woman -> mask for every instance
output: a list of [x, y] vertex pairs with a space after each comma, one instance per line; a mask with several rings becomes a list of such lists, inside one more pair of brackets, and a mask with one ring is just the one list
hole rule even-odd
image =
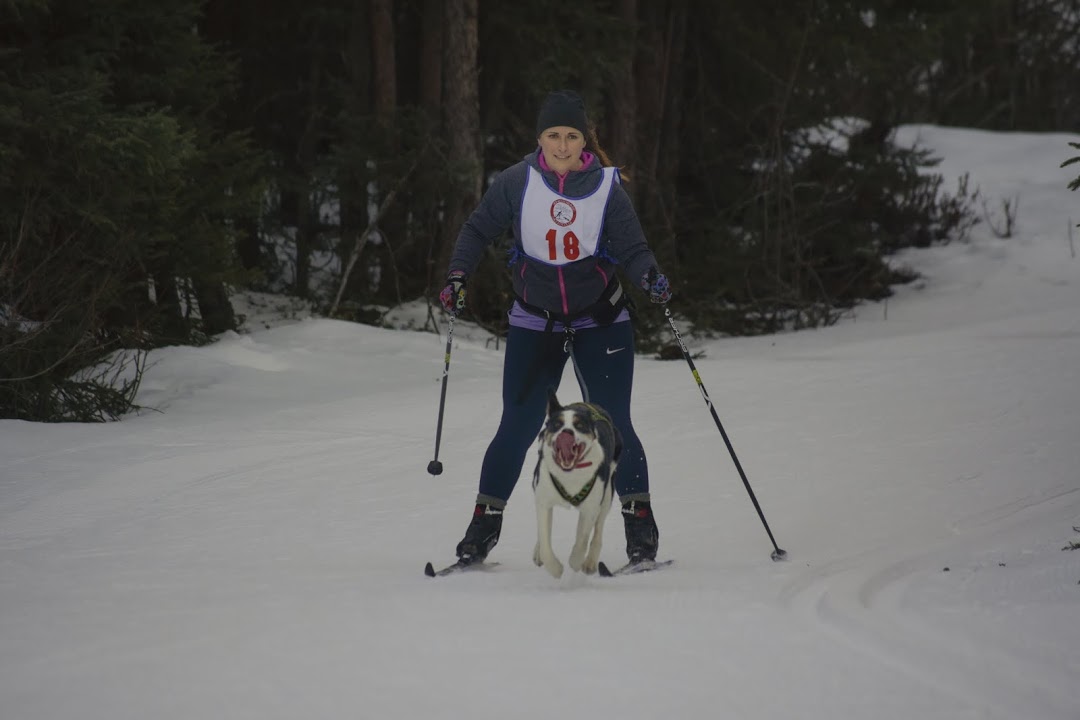
[[497, 176], [457, 237], [440, 303], [455, 316], [465, 307], [466, 283], [488, 246], [512, 228], [515, 243], [509, 255], [515, 302], [510, 310], [503, 374], [503, 409], [500, 424], [484, 458], [473, 517], [455, 552], [465, 563], [482, 561], [499, 540], [503, 510], [517, 482], [525, 458], [545, 418], [548, 387], [557, 388], [571, 353], [584, 398], [607, 409], [622, 436], [624, 446], [614, 483], [621, 500], [629, 561], [655, 560], [659, 534], [652, 511], [646, 458], [631, 422], [630, 405], [635, 350], [626, 297], [615, 275], [616, 263], [647, 292], [652, 302], [664, 304], [670, 299], [669, 281], [659, 270], [629, 198], [590, 127], [582, 99], [575, 92], [557, 91], [548, 95], [539, 112], [536, 126], [539, 148]]

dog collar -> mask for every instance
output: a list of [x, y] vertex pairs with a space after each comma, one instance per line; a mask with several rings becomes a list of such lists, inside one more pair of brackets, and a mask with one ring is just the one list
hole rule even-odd
[[[554, 487], [563, 499], [575, 507], [579, 506], [589, 494], [595, 483], [598, 473], [594, 474], [585, 486], [575, 495], [571, 496], [551, 473], [549, 473], [550, 478]], [[587, 463], [577, 466], [579, 467], [591, 464], [592, 463]]]

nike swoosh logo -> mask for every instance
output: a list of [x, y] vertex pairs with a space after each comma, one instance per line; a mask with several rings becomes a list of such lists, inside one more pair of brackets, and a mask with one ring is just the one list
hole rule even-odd
[[606, 354], [609, 355], [619, 352], [626, 349], [625, 347], [621, 347], [613, 350], [614, 349], [608, 348], [606, 350]]

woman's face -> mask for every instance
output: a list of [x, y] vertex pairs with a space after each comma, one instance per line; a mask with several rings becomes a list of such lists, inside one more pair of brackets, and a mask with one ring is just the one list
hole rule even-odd
[[571, 127], [557, 126], [545, 129], [539, 137], [539, 142], [546, 164], [558, 174], [564, 174], [569, 171], [581, 169], [583, 163], [581, 157], [585, 144], [585, 139], [581, 131]]

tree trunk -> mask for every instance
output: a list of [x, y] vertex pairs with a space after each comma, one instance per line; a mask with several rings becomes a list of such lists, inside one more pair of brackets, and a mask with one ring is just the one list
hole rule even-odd
[[216, 335], [229, 330], [235, 330], [236, 325], [234, 313], [224, 284], [220, 282], [207, 283], [194, 280], [194, 288], [199, 307], [204, 329], [207, 335]]
[[262, 241], [259, 230], [259, 222], [257, 218], [251, 217], [237, 219], [237, 225], [242, 231], [237, 240], [237, 255], [242, 268], [246, 270], [253, 270], [262, 267]]
[[642, 215], [648, 216], [648, 205], [645, 201], [646, 196], [653, 193], [647, 189], [655, 187], [658, 160], [662, 143], [663, 108], [664, 88], [665, 23], [667, 2], [648, 2], [641, 7], [641, 30], [637, 47], [637, 59], [636, 88], [638, 115], [636, 119], [637, 138], [635, 171], [642, 190]]
[[372, 111], [370, 95], [378, 95], [372, 84], [376, 71], [373, 66], [373, 51], [369, 44], [372, 34], [373, 13], [369, 11], [369, 0], [353, 0], [349, 17], [349, 25], [343, 58], [348, 94], [345, 106], [346, 111], [356, 116], [366, 115]]
[[675, 236], [677, 202], [676, 181], [679, 172], [680, 152], [679, 142], [682, 135], [682, 116], [684, 84], [683, 79], [684, 58], [686, 49], [688, 14], [687, 0], [674, 0], [670, 10], [668, 30], [666, 42], [665, 95], [663, 99], [662, 137], [663, 141], [657, 163], [658, 188], [662, 188], [661, 195], [662, 212], [665, 223], [665, 238], [671, 241]]
[[395, 35], [393, 19], [393, 0], [371, 0], [371, 43], [373, 63], [374, 89], [374, 106], [376, 115], [381, 125], [388, 130], [392, 128], [397, 104], [395, 51]]
[[482, 156], [479, 128], [478, 31], [478, 0], [444, 0], [444, 49], [443, 108], [450, 169], [454, 179], [453, 186], [447, 201], [440, 266], [444, 269], [448, 263], [454, 241], [461, 226], [479, 200], [481, 189]]
[[183, 315], [175, 271], [170, 267], [154, 274], [155, 301], [159, 323], [156, 334], [167, 344], [183, 344], [189, 341], [187, 325]]
[[421, 106], [427, 111], [432, 119], [437, 120], [441, 114], [442, 84], [442, 61], [443, 47], [442, 10], [443, 0], [424, 0], [421, 33], [419, 92]]
[[[611, 89], [610, 149], [613, 162], [618, 165], [630, 163], [636, 152], [637, 104], [637, 96], [634, 79], [634, 58], [632, 53], [627, 53], [621, 58], [616, 70]], [[635, 28], [634, 37], [636, 38], [638, 0], [620, 0], [618, 4], [618, 16]], [[636, 39], [632, 46], [636, 47]]]
[[[295, 189], [297, 196], [296, 271], [294, 292], [298, 297], [307, 298], [310, 294], [310, 280], [311, 254], [316, 244], [318, 229], [318, 208], [312, 207], [312, 183], [317, 154], [317, 146], [322, 124], [321, 110], [319, 106], [322, 77], [322, 55], [316, 51], [311, 62], [307, 102], [307, 116], [304, 129], [298, 141], [296, 150]], [[318, 35], [316, 31], [312, 46], [318, 47]]]
[[[369, 0], [352, 0], [348, 28], [343, 55], [344, 68], [343, 108], [350, 118], [361, 118], [372, 113], [382, 116], [386, 100], [381, 98], [378, 79], [386, 71], [376, 68], [386, 63], [379, 58], [385, 51], [373, 46], [372, 38], [378, 38], [374, 29], [377, 13]], [[370, 170], [362, 163], [347, 163], [336, 171], [336, 179], [340, 211], [339, 239], [335, 248], [342, 264], [346, 263], [356, 239], [368, 224], [367, 185]], [[341, 146], [363, 146], [369, 138], [356, 137], [355, 133], [361, 132], [359, 123], [346, 122], [342, 124]], [[351, 298], [356, 292], [356, 283], [347, 288]], [[390, 50], [396, 45], [396, 32]], [[396, 95], [397, 85], [395, 81], [392, 86]]]
[[639, 150], [642, 186], [640, 202], [642, 216], [654, 229], [663, 228], [664, 236], [669, 238], [674, 235], [675, 217], [673, 183], [678, 171], [678, 141], [681, 119], [683, 56], [685, 52], [688, 9], [686, 0], [673, 0], [665, 3], [650, 3], [644, 6], [643, 27], [649, 28], [644, 34], [639, 61], [638, 85], [640, 116], [639, 121], [640, 137], [649, 138], [650, 142], [641, 144]]

